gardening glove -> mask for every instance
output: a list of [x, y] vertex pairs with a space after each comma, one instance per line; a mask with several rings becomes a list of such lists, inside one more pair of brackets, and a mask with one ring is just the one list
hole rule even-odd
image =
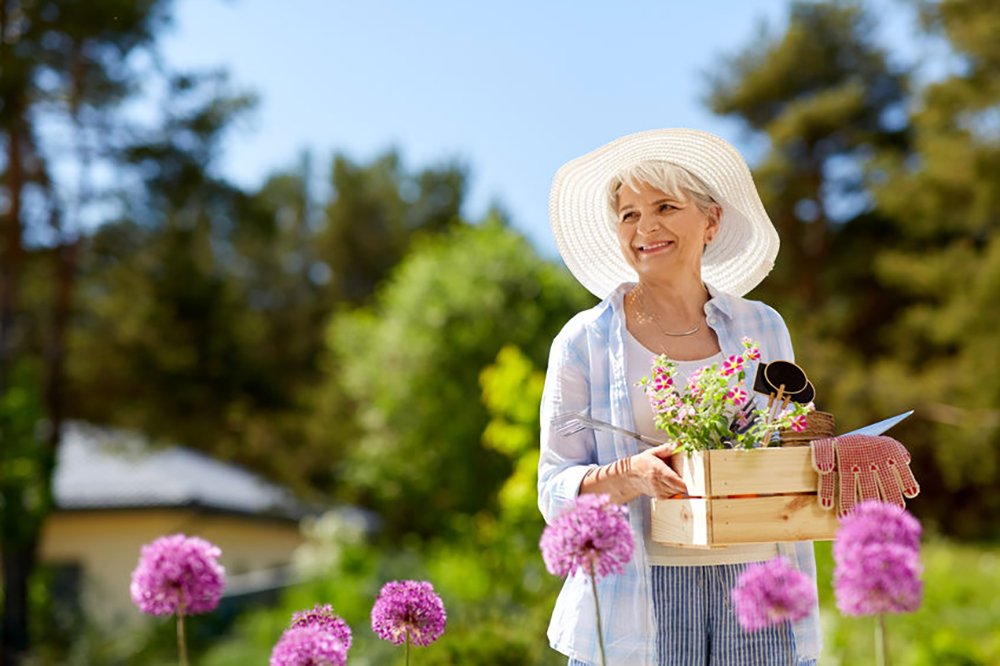
[[839, 479], [839, 516], [845, 516], [852, 510], [857, 502], [871, 499], [880, 500], [905, 507], [904, 497], [913, 499], [919, 492], [919, 487], [909, 468], [910, 456], [902, 444], [888, 436], [848, 435], [839, 437], [816, 440], [811, 443], [813, 468], [819, 473], [818, 496], [820, 506], [825, 509], [833, 509], [835, 502], [835, 493]]

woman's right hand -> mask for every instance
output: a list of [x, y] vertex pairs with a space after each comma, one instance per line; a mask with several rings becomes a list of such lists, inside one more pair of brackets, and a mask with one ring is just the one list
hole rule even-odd
[[583, 493], [608, 494], [614, 502], [623, 504], [643, 494], [658, 499], [666, 499], [687, 491], [684, 481], [669, 465], [668, 460], [676, 448], [676, 444], [663, 444], [627, 458], [602, 466], [592, 468], [583, 478], [579, 492]]
[[657, 499], [666, 499], [679, 494], [687, 494], [687, 489], [683, 479], [669, 466], [669, 458], [675, 452], [677, 444], [668, 443], [651, 448], [631, 457], [630, 471], [636, 489], [640, 494], [644, 494]]

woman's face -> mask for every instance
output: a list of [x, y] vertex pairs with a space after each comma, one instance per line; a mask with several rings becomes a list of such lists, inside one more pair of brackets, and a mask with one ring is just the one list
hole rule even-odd
[[701, 259], [704, 246], [717, 232], [721, 209], [714, 204], [710, 215], [703, 214], [689, 198], [679, 199], [643, 183], [638, 192], [627, 186], [622, 187], [618, 199], [618, 222], [617, 231], [621, 250], [626, 260], [636, 271], [641, 279], [667, 278], [680, 272], [692, 272], [700, 278]]

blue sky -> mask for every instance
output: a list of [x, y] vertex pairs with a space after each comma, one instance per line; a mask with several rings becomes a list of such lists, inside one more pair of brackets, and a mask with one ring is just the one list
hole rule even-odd
[[225, 67], [237, 88], [254, 92], [261, 98], [257, 110], [228, 137], [220, 170], [239, 185], [257, 187], [270, 172], [296, 165], [307, 148], [324, 171], [336, 150], [362, 162], [396, 147], [410, 169], [457, 159], [469, 168], [470, 188], [464, 214], [477, 220], [497, 201], [543, 254], [556, 255], [547, 220], [547, 199], [552, 176], [561, 164], [621, 135], [659, 127], [693, 127], [717, 133], [737, 145], [751, 161], [761, 148], [733, 122], [713, 115], [703, 104], [710, 75], [724, 55], [736, 53], [757, 38], [764, 24], [779, 32], [787, 20], [787, 0], [667, 0], [622, 3], [514, 0], [500, 3], [427, 1], [255, 0], [176, 0], [173, 26], [161, 44], [167, 62], [176, 67]]

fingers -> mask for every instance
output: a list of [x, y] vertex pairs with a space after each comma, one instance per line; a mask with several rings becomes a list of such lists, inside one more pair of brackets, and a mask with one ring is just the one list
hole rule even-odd
[[909, 467], [909, 463], [911, 458], [909, 453], [902, 444], [893, 440], [897, 448], [895, 459], [891, 458], [888, 462], [896, 475], [903, 495], [908, 498], [916, 497], [919, 493], [919, 486], [914, 477]]
[[878, 468], [878, 480], [883, 500], [886, 502], [893, 503], [901, 508], [905, 508], [905, 503], [901, 490], [901, 485], [898, 479], [894, 466], [891, 462]]
[[840, 503], [839, 516], [843, 517], [852, 511], [856, 503], [858, 480], [859, 475], [857, 469], [850, 466], [846, 466], [839, 469], [840, 489]]
[[831, 473], [819, 475], [818, 500], [821, 507], [826, 510], [833, 509], [835, 502], [835, 480], [837, 475]]
[[687, 488], [683, 479], [672, 469], [668, 465], [664, 464], [662, 470], [659, 470], [655, 497], [662, 499], [668, 498], [679, 493], [683, 494], [687, 494]]
[[820, 473], [828, 473], [833, 471], [835, 467], [834, 455], [836, 439], [829, 438], [827, 439], [815, 440], [811, 443], [812, 463], [815, 470]]
[[863, 463], [858, 465], [858, 492], [860, 500], [876, 500], [880, 499], [880, 494], [878, 482], [879, 466], [874, 463]]
[[660, 499], [668, 498], [679, 493], [686, 493], [687, 489], [683, 480], [668, 464], [669, 455], [667, 453], [673, 445], [669, 444], [645, 451], [633, 457], [631, 468], [634, 477], [639, 483], [637, 490], [643, 494]]
[[835, 439], [829, 438], [811, 442], [812, 465], [819, 477], [818, 490], [818, 500], [821, 508], [829, 510], [835, 506], [835, 489], [837, 475], [833, 473], [835, 466]]
[[678, 445], [676, 442], [669, 442], [664, 444], [659, 445], [647, 450], [651, 454], [659, 458], [666, 458], [674, 454]]

